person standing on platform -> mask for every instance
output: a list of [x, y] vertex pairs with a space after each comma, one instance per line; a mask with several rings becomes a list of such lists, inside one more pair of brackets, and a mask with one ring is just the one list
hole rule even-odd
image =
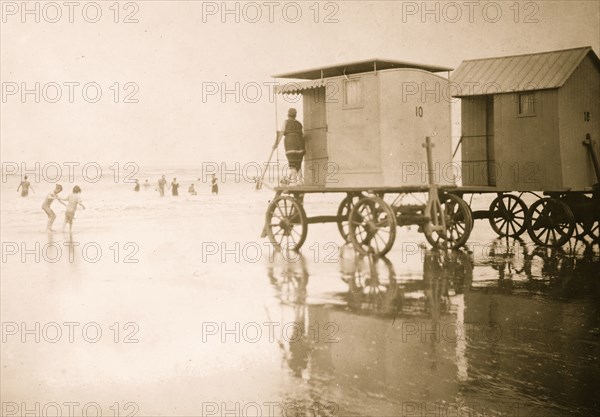
[[295, 108], [290, 108], [288, 111], [288, 119], [284, 122], [283, 131], [278, 131], [278, 137], [274, 149], [278, 146], [282, 137], [284, 137], [284, 145], [290, 171], [288, 180], [291, 185], [302, 185], [303, 181], [301, 167], [305, 151], [303, 132], [303, 126], [296, 118], [297, 112]]

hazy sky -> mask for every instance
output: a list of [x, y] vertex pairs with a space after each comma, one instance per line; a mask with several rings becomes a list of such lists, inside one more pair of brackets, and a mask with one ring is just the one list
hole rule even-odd
[[[2, 92], [0, 129], [2, 161], [71, 161], [107, 163], [133, 161], [143, 165], [195, 165], [205, 161], [265, 161], [275, 132], [275, 106], [268, 93], [271, 74], [375, 57], [457, 67], [463, 59], [527, 53], [589, 45], [600, 55], [600, 1], [489, 2], [353, 1], [329, 2], [226, 2], [232, 13], [223, 15], [223, 2], [179, 1], [141, 1], [116, 3], [112, 1], [82, 2], [69, 6], [62, 2], [28, 2], [31, 10], [39, 9], [39, 24], [34, 13], [22, 15], [21, 2], [2, 1], [2, 12], [0, 48]], [[224, 87], [235, 92], [239, 82], [239, 104], [234, 94], [202, 95]], [[39, 82], [40, 104], [33, 93], [21, 97], [22, 87], [34, 90]], [[84, 100], [83, 86], [87, 83], [86, 98], [93, 102], [98, 86], [103, 94], [95, 104]], [[279, 125], [288, 103], [279, 102]], [[124, 103], [128, 95], [138, 103]], [[98, 8], [103, 14], [94, 22]], [[433, 12], [424, 16], [424, 6]], [[138, 22], [123, 23], [127, 17]], [[71, 87], [73, 103], [68, 101]]]

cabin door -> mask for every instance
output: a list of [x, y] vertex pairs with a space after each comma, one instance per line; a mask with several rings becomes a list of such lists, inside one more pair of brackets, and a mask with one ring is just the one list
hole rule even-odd
[[486, 151], [488, 186], [496, 186], [496, 177], [497, 175], [495, 161], [494, 134], [494, 96], [486, 96], [486, 135], [485, 139], [486, 143]]
[[306, 152], [303, 167], [305, 185], [324, 186], [328, 171], [327, 132], [327, 128], [325, 100], [325, 88], [316, 88], [303, 92], [303, 111], [305, 148]]

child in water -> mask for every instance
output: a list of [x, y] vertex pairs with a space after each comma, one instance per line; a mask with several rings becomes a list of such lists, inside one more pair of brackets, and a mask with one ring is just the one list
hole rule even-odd
[[57, 195], [62, 191], [63, 187], [59, 184], [56, 184], [55, 189], [49, 194], [47, 196], [43, 203], [42, 208], [48, 216], [47, 231], [52, 233], [52, 225], [56, 218], [56, 214], [54, 212], [50, 207], [54, 200], [58, 200], [61, 205], [66, 206], [62, 199]]
[[193, 184], [191, 184], [188, 189], [188, 191], [190, 194], [191, 195], [197, 195], [197, 193], [195, 189], [195, 185]]
[[68, 202], [67, 207], [65, 213], [65, 222], [63, 226], [63, 232], [67, 223], [69, 224], [69, 232], [71, 232], [75, 213], [78, 205], [85, 209], [85, 207], [82, 203], [80, 195], [82, 189], [78, 186], [74, 186], [73, 193], [68, 196], [66, 200]]

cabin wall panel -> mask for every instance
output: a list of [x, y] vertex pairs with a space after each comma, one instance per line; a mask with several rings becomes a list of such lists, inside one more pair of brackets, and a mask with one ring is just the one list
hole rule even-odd
[[518, 93], [508, 94], [501, 94], [494, 96], [494, 113], [495, 123], [494, 138], [496, 163], [495, 167], [497, 188], [504, 190], [525, 191], [550, 191], [562, 189], [560, 152], [558, 140], [558, 115], [557, 94], [556, 90], [535, 91], [535, 116], [519, 117], [518, 112]]
[[434, 145], [432, 152], [434, 178], [437, 184], [454, 184], [457, 171], [452, 165], [450, 101], [445, 95], [448, 90], [448, 80], [428, 72], [419, 70], [398, 70], [379, 72], [380, 84], [380, 107], [381, 161], [384, 178], [384, 185], [421, 185], [428, 184], [426, 150], [423, 146], [428, 135]]
[[[591, 135], [595, 148], [596, 154], [600, 156], [600, 72], [588, 55], [582, 62], [559, 91], [558, 96], [559, 114], [560, 120], [559, 125], [560, 151], [562, 166], [562, 173], [563, 185], [573, 189], [580, 190], [591, 186], [597, 182], [596, 176], [588, 148], [582, 145], [587, 133]], [[586, 118], [585, 112], [589, 112], [589, 122]]]
[[379, 80], [377, 74], [365, 73], [367, 74], [349, 76], [349, 80], [362, 79], [362, 106], [358, 108], [345, 108], [344, 103], [344, 84], [345, 78], [332, 78], [327, 80], [327, 116], [327, 129], [328, 173], [325, 182], [326, 186], [336, 187], [343, 186], [373, 186], [382, 185], [383, 180], [380, 155], [381, 151], [379, 124]]

